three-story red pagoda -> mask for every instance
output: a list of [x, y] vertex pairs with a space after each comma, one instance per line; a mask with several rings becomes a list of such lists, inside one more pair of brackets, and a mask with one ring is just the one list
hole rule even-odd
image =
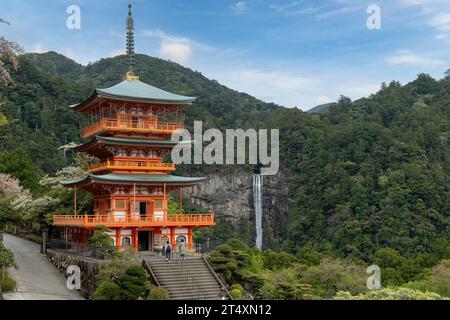
[[[196, 98], [174, 94], [141, 82], [134, 72], [134, 25], [130, 7], [128, 21], [127, 48], [129, 70], [123, 82], [106, 89], [98, 89], [85, 101], [71, 107], [83, 115], [81, 135], [91, 140], [76, 148], [76, 152], [84, 152], [99, 159], [99, 163], [90, 167], [88, 175], [85, 179], [65, 182], [64, 185], [75, 189], [74, 215], [53, 216], [53, 226], [66, 228], [67, 236], [70, 240], [81, 244], [86, 243], [93, 234], [96, 227], [102, 225], [111, 230], [109, 234], [117, 248], [130, 247], [140, 251], [154, 250], [169, 240], [173, 247], [177, 244], [184, 243], [188, 249], [192, 250], [193, 240], [193, 229], [197, 227], [210, 227], [214, 225], [214, 217], [212, 213], [204, 214], [187, 214], [182, 211], [181, 194], [182, 188], [193, 186], [206, 178], [183, 177], [172, 175], [176, 165], [162, 162], [164, 157], [178, 143], [171, 140], [172, 133], [183, 128], [184, 111]], [[78, 214], [76, 207], [76, 191], [82, 189], [94, 194], [94, 212], [89, 214]], [[180, 194], [180, 212], [168, 213], [169, 192], [176, 192]]]

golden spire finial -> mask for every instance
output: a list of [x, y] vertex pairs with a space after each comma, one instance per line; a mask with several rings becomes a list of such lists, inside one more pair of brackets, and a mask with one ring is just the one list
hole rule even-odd
[[129, 8], [127, 24], [127, 45], [126, 52], [128, 60], [128, 71], [126, 74], [125, 79], [128, 80], [137, 80], [140, 78], [134, 74], [135, 59], [134, 38], [134, 21], [132, 17], [131, 7], [132, 8], [131, 4], [130, 3], [128, 7]]

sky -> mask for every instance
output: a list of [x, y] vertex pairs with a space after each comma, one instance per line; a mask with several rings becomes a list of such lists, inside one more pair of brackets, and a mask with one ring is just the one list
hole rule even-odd
[[[445, 71], [450, 68], [450, 0], [244, 0], [41, 0], [0, 0], [0, 17], [9, 21], [11, 25], [0, 24], [0, 35], [17, 42], [28, 52], [56, 51], [84, 65], [104, 58], [122, 54], [125, 50], [126, 23], [129, 1], [133, 6], [137, 52], [173, 61], [192, 69], [233, 89], [250, 94], [264, 101], [307, 110], [317, 105], [336, 101], [341, 94], [355, 99], [376, 93], [382, 82], [399, 81], [404, 84], [414, 80], [418, 73], [427, 73], [436, 78], [442, 78]], [[73, 5], [80, 9], [80, 20], [73, 20]], [[68, 27], [68, 22], [80, 21], [79, 28]]]

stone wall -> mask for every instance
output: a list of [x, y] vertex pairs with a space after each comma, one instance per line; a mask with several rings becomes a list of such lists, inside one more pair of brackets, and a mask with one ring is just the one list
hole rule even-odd
[[100, 262], [98, 261], [84, 258], [68, 255], [63, 252], [48, 250], [47, 256], [51, 263], [62, 273], [67, 277], [66, 272], [67, 268], [71, 265], [76, 265], [80, 268], [81, 272], [81, 288], [80, 293], [84, 298], [89, 299], [95, 291], [96, 287], [96, 277], [99, 272]]

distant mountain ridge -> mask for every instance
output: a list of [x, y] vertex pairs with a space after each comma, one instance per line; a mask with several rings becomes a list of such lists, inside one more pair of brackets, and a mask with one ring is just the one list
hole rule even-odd
[[337, 103], [333, 103], [335, 102], [331, 103], [328, 103], [319, 105], [314, 107], [307, 111], [305, 112], [310, 113], [324, 113], [330, 110], [332, 107], [337, 105]]

